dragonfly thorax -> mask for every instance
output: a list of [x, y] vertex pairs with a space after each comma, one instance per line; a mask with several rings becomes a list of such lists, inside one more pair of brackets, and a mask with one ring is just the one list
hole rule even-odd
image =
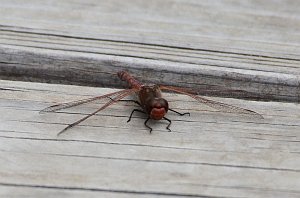
[[143, 108], [152, 119], [158, 120], [162, 119], [167, 112], [168, 110], [168, 103], [163, 97], [162, 99], [161, 91], [158, 85], [146, 85], [142, 86], [138, 94], [138, 95], [141, 105]]

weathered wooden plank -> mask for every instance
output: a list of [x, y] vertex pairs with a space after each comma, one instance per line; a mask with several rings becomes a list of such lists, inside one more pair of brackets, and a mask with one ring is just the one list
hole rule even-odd
[[[16, 2], [5, 0], [1, 0], [0, 13], [0, 78], [5, 79], [16, 79], [49, 82], [59, 82], [86, 85], [120, 87], [116, 78], [106, 74], [122, 69], [129, 70], [144, 80], [195, 88], [199, 91], [208, 86], [213, 88], [217, 86], [249, 91], [251, 94], [243, 95], [232, 92], [231, 96], [243, 98], [259, 98], [271, 100], [277, 100], [300, 101], [299, 39], [299, 13], [300, 3], [291, 0], [270, 1], [266, 4], [256, 1], [247, 0], [242, 2], [229, 0], [217, 1], [189, 1], [168, 0], [163, 3], [158, 0], [148, 2], [132, 0], [120, 1], [100, 1], [92, 0], [82, 3], [75, 1], [53, 1], [46, 3], [34, 0]], [[217, 94], [224, 96], [224, 92], [217, 92]]]
[[51, 104], [89, 97], [115, 91], [111, 89], [6, 81], [1, 80], [0, 85], [0, 195], [21, 196], [22, 191], [26, 195], [62, 196], [145, 197], [161, 196], [188, 197], [210, 196], [215, 197], [298, 197], [300, 193], [300, 145], [299, 127], [300, 105], [291, 103], [260, 102], [215, 98], [213, 99], [258, 111], [264, 116], [263, 120], [232, 114], [219, 113], [181, 95], [165, 94], [170, 103], [171, 107], [179, 111], [190, 111], [191, 117], [179, 117], [170, 113], [167, 116], [174, 121], [171, 126], [172, 133], [167, 132], [164, 121], [150, 123], [154, 130], [151, 135], [143, 125], [143, 117], [136, 115], [130, 123], [126, 123], [127, 118], [134, 106], [129, 103], [115, 105], [70, 130], [58, 137], [56, 135], [62, 128], [96, 108], [101, 104], [94, 103], [62, 111], [58, 113], [39, 114], [39, 110]]
[[[56, 197], [60, 198], [69, 197], [83, 197], [96, 198], [100, 197], [107, 198], [115, 197], [118, 198], [122, 198], [139, 197], [144, 198], [153, 197], [153, 195], [144, 193], [120, 191], [107, 190], [103, 189], [97, 189], [75, 188], [61, 188], [57, 186], [47, 186], [25, 185], [20, 185], [8, 184], [0, 187], [0, 197], [6, 197], [9, 195], [17, 198], [20, 197], [30, 197], [34, 198], [45, 197]], [[156, 193], [155, 197], [166, 197], [157, 194]], [[180, 196], [172, 195], [172, 197], [183, 197], [185, 196]]]

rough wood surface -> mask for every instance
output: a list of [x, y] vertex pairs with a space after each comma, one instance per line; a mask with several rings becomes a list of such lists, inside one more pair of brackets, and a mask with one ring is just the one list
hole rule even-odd
[[39, 114], [40, 110], [47, 106], [57, 103], [80, 99], [115, 91], [111, 89], [84, 87], [69, 85], [59, 85], [9, 81], [1, 80], [0, 88], [0, 197], [144, 197], [272, 197], [300, 197], [300, 136], [299, 131], [300, 105], [291, 103], [261, 102], [214, 98], [215, 100], [254, 110], [264, 115], [264, 120], [233, 114], [219, 113], [182, 95], [165, 94], [172, 108], [182, 112], [189, 111], [192, 116], [182, 117], [169, 113], [168, 117], [173, 120], [171, 133], [165, 129], [166, 123], [162, 121], [150, 123], [154, 130], [151, 135], [143, 125], [144, 118], [137, 114], [130, 123], [125, 123], [134, 106], [130, 103], [124, 103], [112, 106], [58, 137], [55, 135], [65, 126], [97, 108], [100, 104], [94, 103], [54, 113]]
[[[249, 91], [252, 98], [277, 100], [300, 101], [300, 71], [299, 67], [300, 41], [300, 2], [291, 0], [272, 0], [263, 2], [252, 0], [239, 1], [231, 0], [206, 0], [202, 1], [192, 0], [156, 0], [150, 1], [128, 0], [119, 1], [115, 0], [90, 0], [82, 2], [75, 0], [66, 1], [54, 0], [47, 2], [35, 0], [14, 1], [10, 0], [0, 0], [0, 78], [5, 79], [34, 80], [46, 82], [61, 82], [85, 85], [121, 87], [116, 78], [111, 77], [107, 72], [114, 72], [121, 69], [129, 70], [147, 81], [184, 86], [200, 90], [204, 86], [212, 87], [217, 86]], [[236, 97], [246, 97], [238, 95], [232, 95]]]

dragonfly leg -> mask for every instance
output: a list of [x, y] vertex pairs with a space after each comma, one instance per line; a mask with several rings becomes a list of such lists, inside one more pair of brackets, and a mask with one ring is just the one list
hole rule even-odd
[[162, 117], [169, 122], [168, 126], [165, 128], [169, 130], [169, 132], [171, 132], [170, 128], [169, 128], [172, 122], [171, 121], [171, 120], [165, 117]]
[[138, 104], [140, 107], [141, 105], [138, 101], [134, 100], [118, 100], [121, 101], [128, 102], [132, 102]]
[[169, 108], [169, 110], [174, 112], [180, 115], [181, 116], [185, 115], [189, 115], [190, 117], [190, 113], [189, 112], [183, 113], [181, 113], [172, 109]]
[[127, 121], [127, 122], [131, 122], [130, 121], [133, 115], [133, 113], [137, 111], [138, 112], [140, 112], [146, 114], [145, 112], [139, 109], [136, 109], [132, 110], [132, 111], [130, 115], [128, 120]]
[[147, 126], [147, 122], [151, 119], [150, 118], [151, 117], [149, 117], [145, 120], [144, 125], [151, 130], [149, 132], [151, 133], [152, 132], [152, 128], [148, 125]]
[[[134, 100], [120, 100], [118, 101], [128, 102], [132, 102], [138, 104], [140, 107], [141, 105], [138, 101]], [[110, 97], [107, 97], [113, 101], [116, 101]]]
[[[139, 109], [134, 109], [131, 113], [128, 120], [126, 121], [129, 122], [130, 122], [134, 112], [136, 111], [139, 112], [146, 114], [145, 112]], [[118, 101], [125, 102], [132, 102], [138, 104], [141, 108], [142, 106], [138, 101], [134, 100], [120, 100]], [[110, 98], [113, 102], [114, 100], [114, 99], [110, 97], [107, 98]]]

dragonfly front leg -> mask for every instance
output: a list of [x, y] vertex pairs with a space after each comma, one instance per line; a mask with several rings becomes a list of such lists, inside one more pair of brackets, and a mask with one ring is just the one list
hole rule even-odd
[[162, 118], [166, 120], [169, 122], [169, 123], [166, 128], [167, 130], [168, 128], [169, 132], [171, 132], [170, 128], [169, 128], [172, 122], [171, 121], [171, 120], [165, 117]]
[[185, 115], [189, 115], [190, 117], [190, 113], [189, 112], [183, 113], [181, 113], [169, 108], [169, 110], [178, 114], [181, 116]]

